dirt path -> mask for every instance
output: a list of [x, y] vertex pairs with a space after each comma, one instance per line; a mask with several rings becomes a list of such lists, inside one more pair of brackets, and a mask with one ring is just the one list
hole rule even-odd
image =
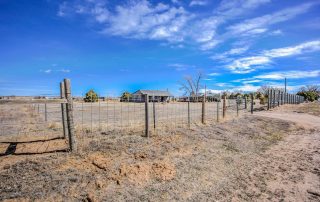
[[274, 111], [271, 111], [267, 112], [259, 112], [253, 115], [260, 116], [271, 118], [279, 119], [287, 121], [293, 122], [299, 125], [309, 129], [312, 128], [320, 128], [320, 117], [308, 114], [302, 113], [288, 112]]
[[304, 134], [292, 132], [276, 145], [273, 146], [257, 159], [256, 166], [250, 173], [248, 177], [245, 181], [246, 185], [233, 197], [234, 201], [242, 200], [283, 201], [320, 201], [320, 134], [319, 129], [320, 117], [310, 115], [301, 113], [289, 112], [284, 113], [276, 112], [262, 112], [255, 114], [258, 116], [279, 119], [294, 122], [301, 126], [308, 128]]

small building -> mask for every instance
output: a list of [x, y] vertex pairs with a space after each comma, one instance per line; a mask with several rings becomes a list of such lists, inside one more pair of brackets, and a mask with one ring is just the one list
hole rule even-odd
[[143, 102], [146, 94], [148, 95], [150, 103], [151, 102], [166, 102], [170, 101], [173, 97], [171, 93], [167, 91], [153, 90], [138, 90], [132, 94], [132, 96], [131, 100], [134, 102]]

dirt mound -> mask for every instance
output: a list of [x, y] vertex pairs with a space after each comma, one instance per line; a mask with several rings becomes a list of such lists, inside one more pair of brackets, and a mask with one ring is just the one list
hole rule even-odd
[[166, 181], [171, 180], [175, 177], [176, 173], [175, 166], [171, 163], [162, 161], [158, 161], [156, 162], [141, 162], [134, 164], [130, 165], [126, 164], [122, 165], [119, 170], [119, 174], [117, 177], [117, 182], [119, 183], [124, 180], [128, 180], [131, 184], [132, 183], [139, 185], [144, 185], [149, 182], [151, 181], [149, 180], [155, 179], [161, 181]]

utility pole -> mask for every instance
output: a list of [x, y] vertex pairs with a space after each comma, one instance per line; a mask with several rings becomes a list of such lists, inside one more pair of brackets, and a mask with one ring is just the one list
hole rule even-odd
[[287, 93], [287, 79], [285, 77], [285, 93]]

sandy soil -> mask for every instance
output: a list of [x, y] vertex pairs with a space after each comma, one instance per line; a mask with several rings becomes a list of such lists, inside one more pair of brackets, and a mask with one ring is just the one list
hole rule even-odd
[[271, 112], [260, 112], [253, 116], [249, 115], [240, 118], [219, 123], [195, 126], [190, 130], [178, 127], [174, 132], [168, 129], [154, 135], [149, 139], [136, 135], [128, 135], [97, 133], [83, 137], [80, 151], [77, 155], [62, 152], [33, 155], [8, 155], [0, 157], [0, 200], [21, 201], [82, 201], [122, 201], [126, 200], [135, 201], [320, 201], [320, 140], [319, 117], [312, 115], [306, 106], [297, 105], [275, 109]]

